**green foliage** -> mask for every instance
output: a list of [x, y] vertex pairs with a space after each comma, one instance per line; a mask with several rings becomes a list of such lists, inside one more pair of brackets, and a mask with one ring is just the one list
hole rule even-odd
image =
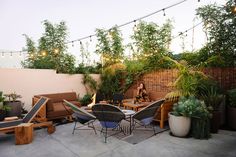
[[96, 66], [86, 66], [82, 63], [80, 64], [79, 65], [76, 69], [76, 73], [79, 73], [83, 74], [87, 73], [96, 74], [100, 73], [102, 66], [101, 68], [101, 64], [97, 64]]
[[148, 71], [146, 70], [145, 69], [145, 63], [141, 61], [135, 60], [125, 60], [124, 64], [126, 65], [126, 69], [125, 84], [124, 91], [126, 91], [137, 79], [138, 81], [138, 78], [144, 73]]
[[202, 114], [209, 114], [209, 113], [203, 101], [201, 101], [192, 96], [191, 96], [187, 98], [185, 97], [180, 97], [180, 98], [178, 102], [179, 103], [175, 103], [173, 109], [173, 115], [177, 116], [194, 117], [202, 117]]
[[85, 86], [87, 93], [94, 93], [97, 89], [97, 82], [87, 73], [86, 72], [83, 76], [83, 83]]
[[4, 94], [5, 97], [8, 97], [8, 101], [14, 101], [12, 102], [18, 101], [16, 100], [21, 98], [23, 97], [15, 92], [12, 93], [8, 94]]
[[85, 106], [91, 103], [92, 102], [91, 98], [92, 100], [92, 95], [88, 94], [85, 94], [82, 99], [79, 100], [82, 106]]
[[113, 27], [113, 28], [108, 31], [107, 31], [103, 29], [98, 29], [96, 30], [97, 34], [97, 38], [98, 42], [96, 46], [96, 53], [100, 54], [101, 55], [102, 63], [104, 66], [105, 67], [116, 63], [120, 63], [123, 58], [124, 54], [124, 48], [122, 44], [123, 38], [122, 40], [121, 34], [117, 27]]
[[36, 48], [35, 43], [31, 38], [26, 35], [24, 35], [26, 39], [26, 49], [28, 52], [29, 57], [22, 63], [23, 67], [27, 68], [48, 69], [55, 69], [58, 71], [56, 72], [65, 73], [74, 73], [75, 71], [75, 60], [74, 56], [65, 53], [67, 49], [66, 43], [67, 31], [66, 25], [65, 22], [61, 22], [58, 24], [54, 25], [48, 21], [46, 19], [43, 23], [43, 24], [45, 28], [45, 32], [39, 40], [38, 44], [38, 48]]
[[216, 85], [206, 86], [203, 85], [199, 87], [201, 88], [200, 97], [204, 100], [205, 104], [209, 107], [212, 107], [214, 111], [215, 110], [219, 110], [220, 105], [224, 99], [224, 95], [222, 94], [220, 94], [218, 87]]
[[124, 91], [124, 87], [123, 80], [124, 80], [126, 75], [124, 73], [125, 68], [123, 64], [115, 64], [106, 68], [101, 75], [101, 83], [99, 89], [99, 91], [105, 95], [105, 99], [110, 100], [112, 99], [113, 94], [118, 93], [123, 93]]
[[11, 110], [11, 107], [7, 105], [5, 105], [3, 104], [5, 99], [4, 95], [3, 97], [3, 93], [4, 92], [0, 91], [0, 110], [9, 111]]
[[232, 107], [236, 107], [236, 89], [233, 89], [228, 91], [229, 101], [229, 106]]
[[187, 96], [185, 97], [192, 96], [196, 96], [198, 91], [198, 86], [200, 81], [207, 78], [207, 77], [205, 74], [198, 70], [191, 67], [192, 66], [187, 65], [187, 63], [183, 61], [182, 62], [178, 62], [168, 57], [165, 58], [173, 62], [176, 66], [178, 70], [178, 77], [174, 83], [173, 85], [174, 87], [181, 96]]
[[144, 62], [145, 64], [145, 68], [150, 70], [154, 70], [162, 68], [168, 68], [172, 67], [172, 63], [165, 59], [162, 57], [166, 56], [170, 56], [170, 53], [168, 52], [171, 36], [172, 25], [170, 20], [169, 20], [161, 26], [156, 25], [158, 24], [152, 23], [140, 22], [136, 27], [134, 31], [134, 33], [131, 37], [134, 41], [131, 45], [133, 51], [133, 55], [140, 61], [140, 60]]
[[0, 91], [0, 102], [3, 102], [5, 100], [5, 96], [4, 98], [3, 93], [4, 92]]
[[232, 7], [236, 5], [235, 4], [234, 0], [228, 0], [225, 6], [217, 6], [216, 4], [212, 4], [201, 7], [197, 9], [197, 15], [204, 21], [205, 29], [208, 35], [209, 41], [207, 45], [208, 49], [205, 53], [207, 57], [206, 62], [206, 66], [221, 67], [231, 67], [236, 65], [235, 59], [236, 55], [235, 53], [236, 49], [236, 39], [235, 37], [236, 31], [235, 27], [236, 23], [236, 17], [234, 12], [232, 12]]

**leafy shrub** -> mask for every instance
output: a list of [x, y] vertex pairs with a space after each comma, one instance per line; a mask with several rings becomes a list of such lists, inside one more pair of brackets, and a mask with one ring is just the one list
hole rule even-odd
[[229, 106], [232, 107], [236, 107], [236, 88], [228, 91], [229, 101]]
[[191, 97], [180, 97], [179, 102], [174, 104], [173, 110], [173, 114], [177, 116], [193, 117], [197, 118], [201, 118], [210, 117], [210, 113], [209, 113], [208, 109], [205, 104], [204, 101], [201, 101], [193, 96], [189, 96]]
[[92, 95], [88, 94], [85, 94], [81, 100], [80, 98], [80, 102], [82, 106], [85, 106], [91, 103], [92, 102], [91, 97], [92, 99]]

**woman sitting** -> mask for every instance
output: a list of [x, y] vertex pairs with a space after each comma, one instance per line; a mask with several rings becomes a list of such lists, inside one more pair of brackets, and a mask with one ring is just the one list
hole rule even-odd
[[135, 102], [141, 102], [150, 101], [145, 87], [144, 83], [140, 83], [140, 84], [137, 89], [137, 94], [135, 98]]

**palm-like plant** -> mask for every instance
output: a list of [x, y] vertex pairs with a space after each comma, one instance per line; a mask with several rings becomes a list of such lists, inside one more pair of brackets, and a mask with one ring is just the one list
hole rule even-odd
[[196, 96], [197, 92], [198, 84], [199, 86], [199, 81], [203, 79], [206, 79], [207, 77], [204, 73], [193, 67], [188, 66], [187, 64], [188, 63], [184, 61], [178, 62], [168, 57], [166, 57], [166, 59], [172, 61], [176, 66], [178, 70], [178, 77], [172, 86], [174, 87], [176, 91], [173, 93], [179, 93], [181, 97], [182, 96], [188, 97], [191, 96]]

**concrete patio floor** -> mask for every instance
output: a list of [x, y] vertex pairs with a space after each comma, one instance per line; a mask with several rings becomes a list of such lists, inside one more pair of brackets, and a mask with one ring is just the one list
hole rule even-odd
[[36, 130], [33, 143], [25, 145], [15, 145], [14, 135], [6, 135], [0, 134], [0, 157], [127, 157], [157, 157], [161, 156], [168, 157], [210, 157], [208, 156], [217, 157], [227, 156], [232, 157], [236, 157], [236, 132], [233, 132], [221, 130], [218, 134], [213, 134], [211, 139], [207, 140], [198, 140], [191, 138], [179, 138], [170, 136], [168, 130], [139, 143], [134, 145], [118, 139], [114, 137], [109, 137], [107, 143], [103, 143], [103, 137], [99, 132], [96, 136], [93, 131], [88, 130], [78, 131], [73, 135], [71, 133], [73, 125], [72, 123], [68, 124], [57, 126], [55, 134], [48, 135], [45, 129]]

